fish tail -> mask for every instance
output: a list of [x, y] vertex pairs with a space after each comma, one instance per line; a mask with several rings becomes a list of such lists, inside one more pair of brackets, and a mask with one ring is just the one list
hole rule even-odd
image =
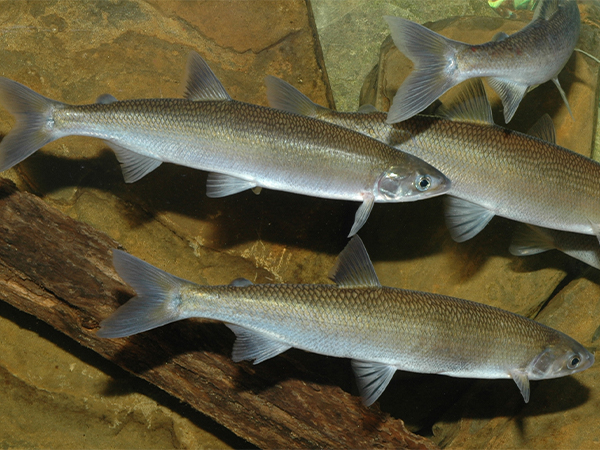
[[0, 142], [0, 172], [9, 169], [23, 160], [48, 143], [61, 136], [54, 129], [52, 117], [54, 111], [58, 106], [63, 108], [64, 104], [47, 98], [21, 84], [0, 76], [0, 104], [10, 112], [15, 118], [16, 122], [13, 128]]
[[181, 290], [192, 283], [169, 274], [123, 251], [113, 250], [113, 264], [120, 277], [135, 289], [137, 295], [119, 308], [108, 318], [102, 321], [97, 336], [104, 338], [113, 338], [124, 337], [139, 333], [185, 318], [181, 310]]
[[387, 123], [395, 123], [408, 119], [423, 110], [449, 89], [460, 82], [456, 61], [456, 52], [466, 44], [445, 38], [423, 26], [408, 20], [396, 17], [386, 16], [385, 18], [389, 25], [392, 38], [397, 48], [413, 62], [415, 68], [399, 88], [388, 113]]

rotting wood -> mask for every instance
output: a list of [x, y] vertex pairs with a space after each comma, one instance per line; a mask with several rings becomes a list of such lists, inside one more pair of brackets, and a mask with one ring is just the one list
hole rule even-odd
[[407, 431], [402, 421], [390, 417], [374, 407], [367, 410], [358, 399], [330, 382], [331, 363], [325, 358], [292, 351], [257, 366], [247, 363], [235, 364], [229, 357], [233, 336], [223, 325], [190, 320], [180, 322], [127, 339], [101, 339], [94, 337], [99, 322], [133, 295], [133, 291], [121, 281], [112, 267], [110, 250], [120, 245], [104, 234], [85, 224], [73, 220], [31, 194], [19, 192], [11, 181], [2, 179], [0, 183], [0, 224], [2, 243], [0, 247], [0, 298], [21, 310], [33, 315], [130, 372], [157, 386], [212, 418], [248, 441], [262, 448], [364, 448], [383, 447], [428, 449], [437, 448], [433, 442]]

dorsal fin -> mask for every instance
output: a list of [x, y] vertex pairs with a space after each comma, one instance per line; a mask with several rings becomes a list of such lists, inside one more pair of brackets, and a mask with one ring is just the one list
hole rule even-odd
[[330, 272], [330, 278], [340, 287], [381, 287], [373, 266], [362, 241], [356, 234], [350, 241], [338, 257], [334, 266]]
[[532, 21], [539, 19], [548, 20], [558, 11], [559, 5], [559, 0], [547, 0], [545, 1], [540, 1], [534, 13]]
[[186, 99], [194, 101], [219, 100], [227, 101], [232, 99], [208, 65], [198, 53], [191, 51], [188, 58], [186, 73], [186, 88], [184, 96]]
[[491, 108], [483, 84], [479, 78], [464, 81], [457, 90], [455, 95], [437, 109], [435, 114], [451, 120], [471, 122], [487, 124], [493, 124], [493, 120]]
[[552, 120], [550, 116], [546, 113], [528, 130], [528, 134], [554, 144], [556, 143], [556, 131]]
[[329, 111], [329, 110], [313, 102], [305, 95], [290, 84], [283, 80], [274, 76], [269, 75], [265, 77], [265, 83], [267, 90], [267, 97], [269, 105], [273, 108], [288, 112], [311, 117], [319, 117], [319, 111]]

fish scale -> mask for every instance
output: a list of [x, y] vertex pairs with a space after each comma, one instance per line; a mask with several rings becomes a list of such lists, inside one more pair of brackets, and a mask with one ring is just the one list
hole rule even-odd
[[[332, 277], [338, 285], [253, 284], [247, 280], [237, 280], [229, 286], [202, 286], [176, 278], [129, 255], [115, 250], [113, 258], [118, 274], [135, 289], [138, 295], [102, 322], [99, 337], [124, 337], [185, 318], [198, 317], [223, 321], [237, 334], [232, 357], [237, 361], [247, 359], [260, 362], [293, 347], [320, 354], [351, 359], [365, 403], [370, 404], [379, 396], [396, 370], [480, 378], [514, 378], [527, 401], [529, 397], [528, 380], [557, 377], [583, 370], [593, 363], [594, 357], [577, 342], [560, 332], [516, 314], [479, 303], [440, 295], [380, 286], [361, 239], [354, 237], [340, 256]], [[574, 367], [564, 367], [574, 360]]]
[[529, 24], [514, 34], [497, 33], [489, 43], [473, 45], [446, 38], [421, 25], [399, 17], [385, 17], [390, 27], [391, 35], [396, 47], [413, 62], [414, 68], [397, 91], [386, 119], [389, 123], [401, 122], [420, 112], [452, 87], [468, 79], [476, 77], [487, 77], [489, 85], [500, 96], [504, 109], [504, 116], [507, 123], [511, 120], [524, 95], [534, 87], [550, 80], [554, 82], [570, 114], [572, 115], [567, 99], [558, 79], [558, 75], [569, 59], [579, 37], [581, 22], [576, 0], [539, 0], [533, 19]]
[[207, 183], [207, 196], [222, 197], [255, 188], [266, 188], [323, 198], [358, 201], [362, 203], [357, 212], [350, 234], [356, 233], [366, 221], [374, 203], [414, 201], [445, 193], [451, 182], [435, 168], [415, 157], [392, 148], [367, 136], [329, 123], [231, 99], [212, 71], [200, 56], [192, 51], [188, 63], [188, 83], [185, 99], [144, 99], [119, 101], [108, 94], [102, 95], [94, 105], [69, 105], [46, 98], [11, 80], [0, 77], [0, 101], [16, 119], [15, 128], [0, 142], [0, 171], [8, 169], [53, 140], [70, 135], [88, 136], [103, 139], [116, 153], [121, 164], [126, 182], [135, 182], [158, 167], [163, 161], [210, 172]]
[[[406, 164], [410, 157], [388, 146], [337, 127], [333, 127], [311, 118], [286, 115], [272, 109], [238, 102], [193, 102], [183, 99], [149, 99], [126, 101], [104, 105], [70, 106], [64, 109], [58, 109], [54, 115], [54, 130], [65, 135], [83, 135], [127, 143], [127, 148], [154, 158], [208, 171], [220, 171], [226, 163], [231, 175], [245, 177], [251, 172], [258, 178], [264, 178], [263, 187], [288, 191], [292, 183], [296, 192], [312, 195], [327, 191], [332, 198], [347, 198], [347, 191], [356, 192], [353, 200], [362, 200], [360, 192], [371, 189], [383, 167]], [[284, 139], [288, 144], [283, 149], [281, 144]]]
[[[598, 162], [540, 138], [500, 127], [491, 122], [491, 112], [484, 88], [480, 81], [467, 81], [458, 95], [445, 106], [438, 109], [440, 116], [418, 115], [402, 122], [391, 124], [386, 123], [386, 112], [357, 113], [336, 112], [315, 104], [289, 84], [274, 77], [266, 79], [270, 105], [289, 111], [311, 116], [360, 132], [422, 159], [442, 171], [452, 182], [449, 195], [477, 206], [483, 212], [551, 229], [596, 235], [595, 226], [600, 226], [600, 166]], [[541, 132], [553, 138], [554, 128], [548, 116], [541, 121]], [[457, 240], [464, 240], [458, 233], [452, 236]]]
[[[530, 86], [540, 84], [548, 80], [547, 73], [558, 74], [561, 70], [573, 51], [580, 32], [580, 15], [576, 0], [549, 1], [545, 0], [540, 2], [540, 10], [536, 16], [546, 17], [545, 11], [551, 6], [556, 9], [550, 20], [534, 20], [521, 30], [500, 41], [491, 41], [480, 45], [466, 46], [456, 54], [459, 69], [465, 77], [477, 76], [481, 77], [509, 75], [513, 81], [525, 83]], [[523, 64], [524, 60], [529, 60], [530, 64]]]

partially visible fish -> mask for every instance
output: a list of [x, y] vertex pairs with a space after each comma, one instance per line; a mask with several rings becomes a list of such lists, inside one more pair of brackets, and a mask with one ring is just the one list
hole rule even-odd
[[114, 150], [121, 164], [126, 182], [135, 182], [165, 162], [173, 163], [210, 172], [207, 184], [207, 196], [222, 197], [255, 188], [266, 188], [318, 197], [362, 202], [349, 235], [355, 234], [367, 220], [374, 203], [414, 201], [446, 193], [450, 184], [449, 180], [435, 168], [413, 156], [401, 152], [373, 139], [339, 126], [273, 109], [232, 100], [203, 59], [193, 51], [189, 57], [186, 99], [150, 99], [117, 101], [112, 95], [103, 95], [92, 105], [69, 105], [43, 97], [19, 83], [0, 77], [0, 102], [16, 119], [16, 124], [0, 144], [0, 171], [6, 170], [24, 159], [46, 144], [63, 136], [78, 135], [102, 138]]
[[445, 38], [423, 26], [402, 18], [386, 16], [395, 46], [414, 63], [414, 69], [397, 91], [386, 122], [391, 123], [403, 121], [420, 112], [452, 87], [472, 77], [488, 77], [489, 84], [499, 95], [503, 104], [506, 124], [510, 121], [523, 97], [528, 90], [551, 79], [557, 87], [571, 115], [571, 111], [565, 94], [557, 78], [575, 48], [580, 32], [580, 15], [576, 0], [540, 0], [531, 22], [521, 30], [511, 35], [500, 33], [491, 41], [480, 45], [473, 45]]
[[598, 245], [598, 241], [595, 237], [586, 235], [555, 230], [529, 225], [522, 225], [517, 228], [514, 234], [512, 242], [509, 248], [510, 253], [517, 256], [535, 255], [546, 251], [556, 249], [597, 269], [600, 269], [600, 248]]
[[529, 135], [506, 129], [494, 125], [490, 106], [481, 79], [469, 80], [456, 90], [456, 97], [436, 111], [436, 116], [417, 115], [401, 123], [387, 124], [385, 113], [374, 111], [372, 106], [362, 108], [360, 113], [337, 112], [317, 105], [289, 84], [270, 75], [266, 80], [268, 100], [271, 106], [338, 124], [363, 133], [420, 158], [441, 170], [452, 182], [446, 201], [446, 221], [453, 239], [460, 242], [470, 239], [482, 230], [495, 215], [530, 224], [565, 231], [600, 236], [600, 167], [599, 163], [555, 144], [555, 131], [551, 118], [546, 115], [529, 131]]
[[529, 381], [561, 377], [585, 370], [593, 364], [594, 356], [580, 344], [565, 334], [519, 315], [475, 302], [438, 295], [381, 286], [362, 241], [356, 235], [340, 255], [330, 275], [337, 285], [254, 284], [244, 279], [238, 279], [228, 286], [201, 286], [168, 274], [124, 252], [113, 250], [114, 266], [121, 277], [136, 290], [137, 295], [102, 322], [97, 336], [107, 338], [125, 337], [190, 317], [198, 317], [223, 321], [237, 335], [232, 354], [233, 361], [253, 360], [256, 365], [293, 347], [320, 354], [351, 359], [364, 404], [371, 405], [382, 394], [396, 370], [440, 374], [458, 377], [491, 379], [512, 378], [518, 386], [525, 401], [530, 401]]

